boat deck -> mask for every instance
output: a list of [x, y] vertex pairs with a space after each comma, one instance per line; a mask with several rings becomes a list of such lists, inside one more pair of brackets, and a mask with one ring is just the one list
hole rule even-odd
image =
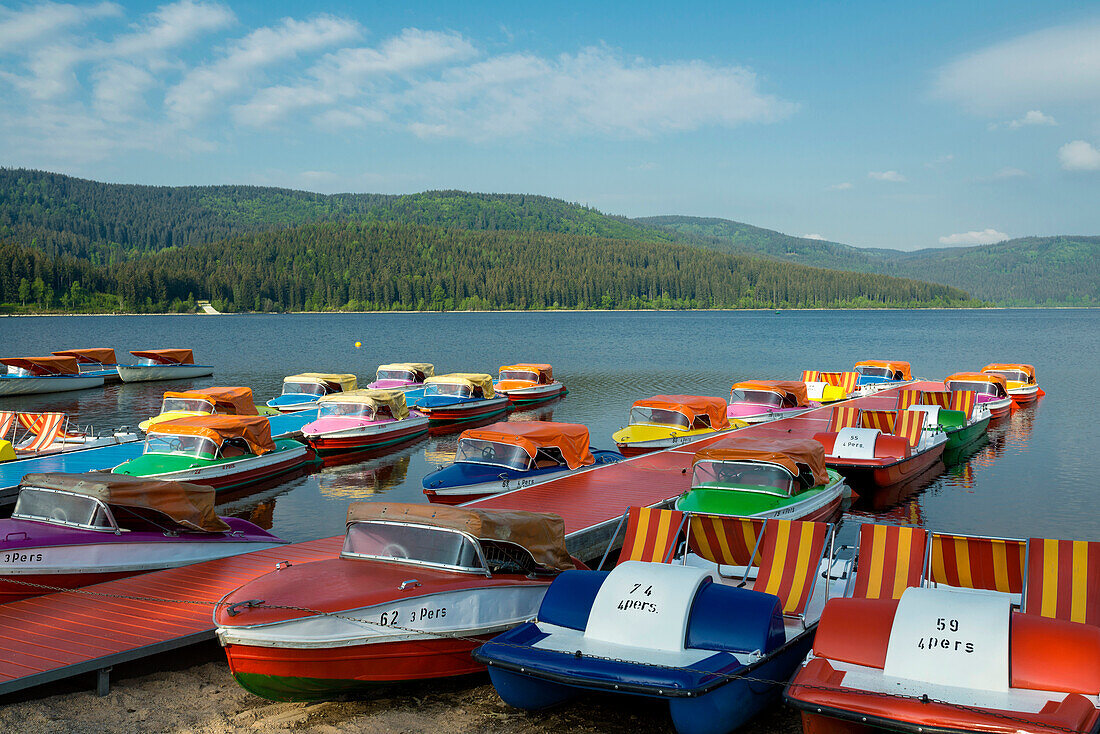
[[[331, 557], [339, 552], [342, 535], [133, 577], [0, 605], [0, 695], [84, 673], [99, 671], [98, 691], [105, 694], [110, 666], [214, 638], [213, 607], [228, 591], [273, 568], [278, 561], [305, 562]], [[832, 409], [828, 406], [794, 417], [751, 426], [732, 434], [704, 439], [675, 449], [643, 455], [591, 471], [473, 502], [465, 506], [489, 509], [518, 509], [557, 513], [564, 518], [569, 552], [580, 558], [594, 558], [603, 551], [627, 506], [667, 506], [689, 486], [691, 460], [696, 449], [732, 435], [811, 437], [825, 428]], [[849, 402], [867, 409], [887, 409], [896, 405], [895, 389]], [[913, 387], [942, 388], [940, 383], [919, 383]]]

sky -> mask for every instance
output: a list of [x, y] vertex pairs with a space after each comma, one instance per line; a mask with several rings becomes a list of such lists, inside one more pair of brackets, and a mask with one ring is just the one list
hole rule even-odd
[[0, 166], [39, 168], [103, 181], [160, 185], [257, 184], [324, 192], [407, 193], [435, 189], [542, 194], [630, 217], [673, 214], [725, 218], [790, 233], [860, 246], [904, 249], [972, 245], [1029, 235], [1100, 234], [1100, 2], [773, 3], [526, 2], [172, 2], [4, 3], [0, 0]]

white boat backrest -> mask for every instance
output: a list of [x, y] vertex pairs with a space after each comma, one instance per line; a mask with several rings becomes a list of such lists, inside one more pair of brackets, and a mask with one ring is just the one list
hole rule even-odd
[[825, 387], [827, 387], [829, 383], [823, 382], [806, 382], [807, 398], [812, 401], [822, 400]]
[[924, 430], [935, 427], [939, 425], [939, 418], [938, 414], [941, 408], [937, 405], [925, 405], [921, 404], [908, 407], [909, 411], [925, 413], [925, 418], [923, 426]]
[[585, 639], [637, 647], [643, 647], [674, 652], [683, 650], [690, 613], [698, 588], [711, 576], [709, 571], [688, 566], [634, 561], [626, 561], [615, 568], [604, 581], [594, 600], [584, 634]]
[[1004, 692], [1009, 689], [1009, 635], [1012, 603], [1008, 595], [974, 594], [939, 588], [907, 588], [900, 599], [891, 631], [883, 672], [887, 676], [947, 686]]
[[875, 444], [880, 433], [877, 429], [861, 428], [845, 428], [838, 431], [833, 448], [832, 455], [839, 458], [858, 459], [873, 459], [875, 455]]

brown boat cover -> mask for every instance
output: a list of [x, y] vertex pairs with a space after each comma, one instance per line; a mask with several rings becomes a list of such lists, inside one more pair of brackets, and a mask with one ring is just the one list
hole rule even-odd
[[106, 504], [152, 510], [163, 514], [176, 523], [191, 530], [214, 533], [228, 532], [231, 527], [216, 514], [214, 507], [215, 490], [207, 486], [96, 472], [79, 474], [61, 473], [34, 473], [26, 475], [21, 482], [22, 486], [50, 489], [85, 495], [99, 500]]
[[425, 384], [464, 384], [470, 386], [472, 390], [480, 389], [484, 398], [494, 398], [493, 379], [491, 375], [480, 373], [450, 373], [443, 375], [439, 375], [426, 378]]
[[30, 357], [0, 358], [0, 363], [25, 370], [36, 376], [43, 376], [57, 374], [80, 374], [76, 357], [62, 356], [50, 356], [48, 357]]
[[1002, 375], [989, 373], [975, 372], [963, 372], [950, 375], [943, 382], [951, 390], [950, 383], [958, 381], [961, 382], [982, 382], [996, 384], [1000, 386], [1002, 393], [1002, 397], [1007, 397], [1007, 381]]
[[76, 358], [79, 363], [88, 364], [96, 364], [113, 365], [117, 363], [117, 360], [114, 349], [108, 348], [89, 348], [85, 349], [76, 349], [56, 351], [52, 352], [53, 355], [60, 356], [68, 356]]
[[684, 414], [689, 419], [689, 426], [693, 426], [697, 416], [707, 416], [710, 421], [710, 426], [718, 431], [730, 427], [726, 413], [727, 405], [725, 399], [705, 396], [679, 395], [655, 395], [650, 398], [635, 401], [632, 407], [648, 407], [676, 411]]
[[511, 371], [526, 371], [536, 373], [538, 384], [549, 384], [554, 381], [552, 369], [552, 365], [546, 364], [522, 363], [516, 363], [518, 364], [501, 366], [498, 372]]
[[343, 403], [363, 404], [371, 406], [373, 412], [377, 415], [380, 409], [386, 409], [395, 420], [403, 420], [409, 416], [409, 412], [404, 392], [395, 390], [367, 389], [359, 389], [327, 395], [319, 399], [318, 404]]
[[149, 427], [147, 434], [180, 435], [200, 436], [211, 439], [220, 446], [226, 438], [243, 438], [254, 455], [261, 455], [276, 448], [270, 432], [270, 422], [266, 416], [213, 415], [200, 415], [198, 416], [187, 416], [155, 424]]
[[794, 399], [796, 407], [805, 407], [809, 404], [805, 382], [797, 381], [752, 380], [735, 383], [732, 389], [766, 390], [778, 393], [786, 399], [789, 396]]
[[712, 461], [757, 461], [777, 464], [785, 468], [797, 477], [802, 471], [800, 467], [808, 468], [813, 477], [814, 486], [828, 484], [829, 478], [825, 464], [825, 452], [822, 444], [815, 440], [783, 437], [754, 437], [734, 435], [711, 444], [695, 454], [694, 462], [705, 460]]
[[129, 353], [136, 357], [149, 359], [161, 364], [194, 364], [193, 354], [191, 349], [162, 349], [156, 350], [132, 351]]
[[902, 372], [902, 380], [912, 380], [910, 362], [895, 360], [871, 360], [865, 360], [857, 362], [853, 367], [867, 366], [884, 368]]
[[534, 459], [539, 448], [551, 447], [558, 448], [570, 469], [576, 469], [582, 466], [594, 464], [595, 460], [589, 448], [589, 431], [585, 425], [544, 421], [526, 421], [522, 422], [498, 422], [484, 427], [466, 430], [461, 434], [460, 439], [473, 439], [505, 443], [521, 447]]
[[1002, 370], [1009, 371], [1019, 371], [1025, 373], [1029, 378], [1028, 383], [1032, 384], [1036, 382], [1036, 374], [1034, 366], [1027, 364], [994, 363], [984, 366], [981, 371], [984, 373], [997, 372]]
[[258, 415], [251, 389], [247, 387], [210, 387], [201, 389], [182, 391], [169, 391], [164, 393], [163, 398], [194, 399], [206, 400], [214, 403], [217, 410], [223, 414], [246, 415]]
[[538, 564], [547, 568], [561, 570], [575, 569], [575, 565], [565, 547], [564, 522], [559, 515], [513, 510], [483, 510], [426, 504], [367, 502], [350, 503], [347, 515], [347, 523], [384, 520], [413, 523], [462, 531], [482, 540], [506, 542], [518, 545], [527, 550]]

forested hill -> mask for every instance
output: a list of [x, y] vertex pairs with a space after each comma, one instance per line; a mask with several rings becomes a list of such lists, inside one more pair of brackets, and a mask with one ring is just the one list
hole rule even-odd
[[19, 307], [140, 311], [191, 310], [196, 299], [211, 299], [217, 309], [227, 311], [449, 309], [800, 307], [904, 307], [980, 305], [956, 288], [878, 275], [821, 270], [784, 262], [739, 256], [683, 245], [547, 232], [476, 231], [384, 222], [326, 222], [237, 237], [225, 241], [163, 250], [103, 267], [66, 254], [54, 256], [16, 243], [0, 244], [0, 257], [12, 267], [0, 275], [0, 302]]
[[694, 238], [692, 242], [725, 252], [760, 255], [818, 267], [880, 273], [947, 284], [963, 289], [975, 297], [1005, 305], [1100, 305], [1100, 236], [1025, 237], [977, 247], [924, 249], [910, 252], [886, 249], [857, 248], [839, 243], [796, 237], [724, 219], [666, 216], [635, 220], [644, 225], [662, 228]]

